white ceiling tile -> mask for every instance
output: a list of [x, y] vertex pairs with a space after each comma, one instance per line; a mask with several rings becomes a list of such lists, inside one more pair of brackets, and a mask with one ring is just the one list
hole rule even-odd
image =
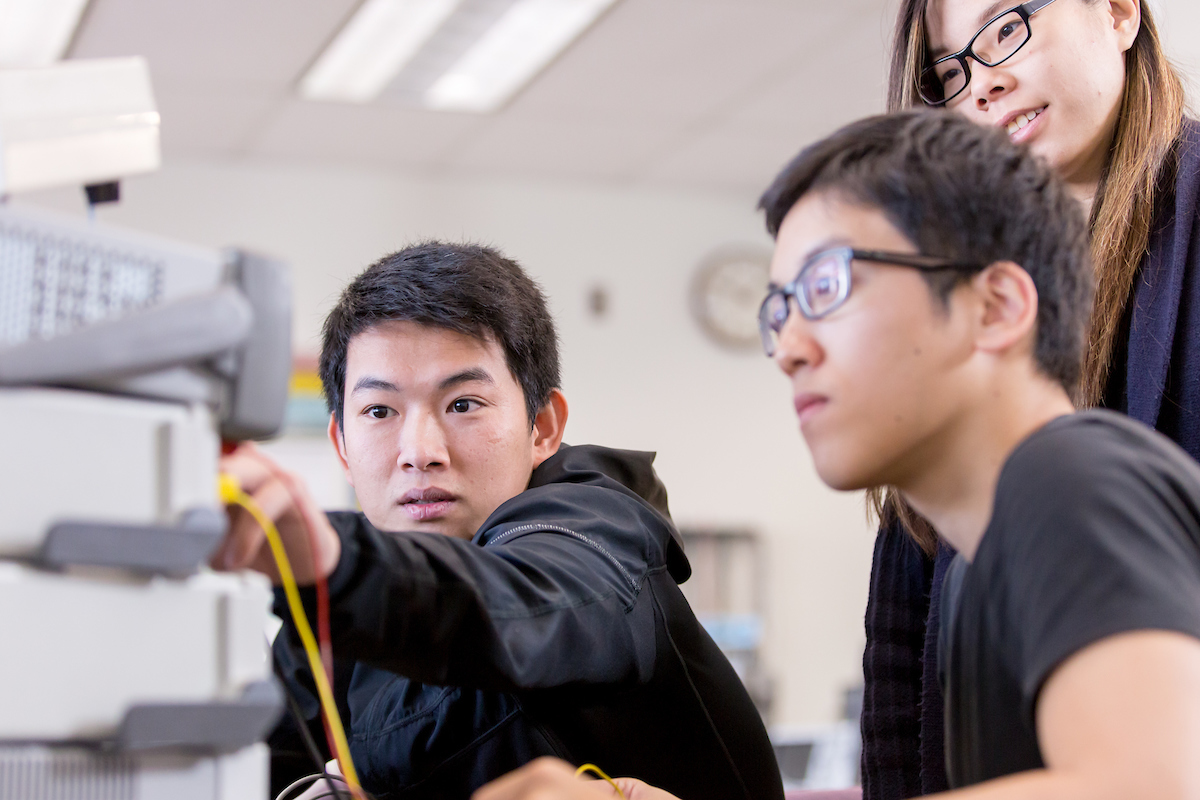
[[80, 58], [139, 54], [148, 58], [157, 89], [181, 83], [191, 86], [241, 86], [254, 85], [291, 86], [355, 7], [359, 0], [93, 0], [72, 48], [70, 56]]
[[723, 113], [696, 128], [653, 163], [647, 165], [645, 179], [655, 182], [762, 191], [782, 166], [804, 146], [851, 121], [884, 110], [885, 25], [865, 25], [857, 14], [831, 23], [822, 40], [793, 55], [792, 60], [769, 79], [747, 87], [738, 101], [729, 104]]
[[168, 159], [175, 155], [230, 155], [241, 151], [248, 140], [278, 103], [272, 96], [259, 93], [205, 90], [196, 91], [176, 90], [156, 92], [157, 102], [162, 121], [161, 132], [164, 157]]
[[273, 158], [407, 169], [572, 180], [614, 180], [758, 190], [791, 151], [839, 124], [880, 108], [890, 0], [622, 0], [498, 114], [477, 116], [431, 112], [404, 106], [387, 96], [366, 107], [305, 103], [295, 98], [295, 82], [358, 4], [351, 0], [93, 0], [72, 51], [74, 58], [138, 54], [148, 57], [163, 119], [164, 151], [169, 159], [175, 153]]
[[790, 0], [623, 0], [513, 102], [511, 111], [536, 117], [581, 116], [595, 119], [698, 122], [718, 113], [795, 60], [798, 54], [822, 39], [823, 31], [859, 14], [864, 4], [874, 6], [879, 0], [843, 0], [831, 3]]
[[314, 162], [400, 167], [419, 171], [441, 166], [446, 151], [487, 121], [479, 116], [446, 114], [384, 105], [363, 105], [308, 102], [290, 99], [262, 128], [246, 150], [251, 154], [306, 160]]
[[883, 31], [860, 23], [844, 25], [825, 42], [808, 50], [779, 73], [776, 78], [747, 93], [743, 102], [728, 109], [724, 122], [753, 126], [772, 126], [785, 127], [796, 135], [816, 137], [852, 120], [884, 111], [886, 88], [886, 46]]

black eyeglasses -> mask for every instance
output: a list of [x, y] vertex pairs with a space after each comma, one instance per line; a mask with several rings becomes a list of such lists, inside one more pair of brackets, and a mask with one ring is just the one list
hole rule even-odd
[[1010, 58], [1028, 42], [1031, 36], [1030, 17], [1055, 0], [1031, 0], [998, 15], [986, 23], [962, 50], [939, 59], [921, 73], [918, 84], [918, 91], [924, 103], [934, 106], [941, 105], [957, 96], [967, 88], [971, 79], [968, 57], [988, 67], [997, 66]]
[[794, 299], [802, 317], [811, 320], [817, 320], [833, 312], [847, 300], [852, 289], [851, 262], [856, 260], [908, 267], [924, 271], [955, 270], [977, 273], [982, 267], [924, 255], [853, 249], [849, 247], [840, 247], [816, 253], [802, 265], [795, 279], [786, 285], [772, 289], [761, 304], [759, 314], [759, 328], [765, 353], [769, 358], [775, 354], [779, 336], [790, 314], [790, 299]]

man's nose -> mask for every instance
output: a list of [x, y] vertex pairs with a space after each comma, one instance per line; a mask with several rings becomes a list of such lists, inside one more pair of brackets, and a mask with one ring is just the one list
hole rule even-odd
[[790, 376], [805, 366], [813, 367], [819, 364], [823, 358], [823, 350], [814, 335], [813, 323], [805, 318], [793, 307], [778, 336], [774, 359], [777, 365], [784, 373]]
[[423, 411], [407, 414], [401, 430], [400, 452], [398, 460], [400, 468], [424, 471], [448, 465], [448, 455], [445, 432], [435, 414]]

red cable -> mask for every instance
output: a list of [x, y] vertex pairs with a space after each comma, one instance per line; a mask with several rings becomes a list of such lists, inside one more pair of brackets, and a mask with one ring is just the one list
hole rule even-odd
[[[330, 621], [330, 608], [327, 579], [318, 573], [315, 577], [315, 582], [317, 605], [317, 635], [321, 659], [331, 685], [334, 683], [334, 668]], [[307, 532], [310, 549], [311, 562], [315, 568], [317, 564], [317, 544], [315, 532], [317, 528], [306, 505], [300, 501], [299, 490], [291, 476], [283, 472], [267, 459], [253, 453], [256, 458], [268, 471], [271, 475], [283, 484], [300, 514], [302, 522]], [[321, 717], [327, 745], [335, 760], [338, 755], [328, 720], [322, 711]]]

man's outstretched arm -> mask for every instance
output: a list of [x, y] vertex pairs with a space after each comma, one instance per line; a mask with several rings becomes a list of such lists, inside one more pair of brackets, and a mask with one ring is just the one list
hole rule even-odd
[[642, 592], [646, 566], [627, 567], [611, 542], [569, 534], [570, 526], [531, 521], [520, 534], [488, 547], [433, 533], [381, 533], [360, 517], [345, 515], [335, 521], [343, 536], [343, 557], [330, 581], [331, 613], [335, 652], [424, 683], [506, 691], [574, 685], [636, 683], [652, 674], [657, 645], [650, 592]]
[[[329, 577], [335, 652], [429, 684], [505, 690], [575, 684], [635, 682], [651, 674], [655, 653], [652, 608], [639, 598], [653, 548], [646, 526], [659, 524], [655, 515], [632, 498], [594, 486], [558, 485], [530, 490], [540, 498], [503, 517], [508, 532], [495, 536], [487, 547], [439, 534], [382, 534], [358, 515], [336, 514], [341, 537], [302, 487], [250, 447], [222, 460], [223, 469], [235, 475], [278, 525], [301, 583], [312, 583], [318, 573]], [[230, 535], [213, 563], [226, 568], [254, 568], [276, 577], [261, 532], [253, 520], [233, 513]], [[308, 520], [318, 552], [315, 566], [304, 521]]]

